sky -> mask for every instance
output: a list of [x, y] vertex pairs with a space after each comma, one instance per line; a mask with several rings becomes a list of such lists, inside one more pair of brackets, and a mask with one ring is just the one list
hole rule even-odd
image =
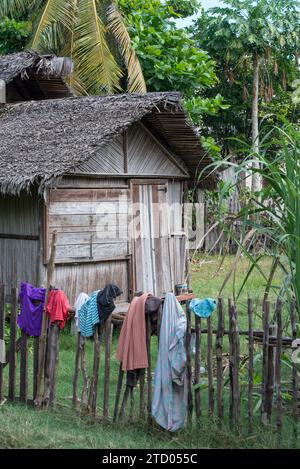
[[[200, 0], [203, 7], [206, 9], [217, 6], [221, 6], [222, 2], [221, 0]], [[190, 24], [192, 24], [191, 23], [194, 18], [195, 17], [188, 17], [190, 18], [181, 19], [176, 22], [179, 28], [180, 27], [186, 26]]]

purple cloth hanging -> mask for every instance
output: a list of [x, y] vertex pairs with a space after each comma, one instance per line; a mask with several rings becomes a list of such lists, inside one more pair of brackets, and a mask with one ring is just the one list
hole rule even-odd
[[40, 336], [41, 332], [43, 312], [46, 294], [46, 289], [42, 288], [36, 288], [25, 282], [21, 282], [20, 295], [21, 310], [17, 322], [19, 327], [30, 336]]

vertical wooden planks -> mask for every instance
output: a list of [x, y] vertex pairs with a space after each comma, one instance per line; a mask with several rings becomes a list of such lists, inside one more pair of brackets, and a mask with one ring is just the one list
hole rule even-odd
[[209, 411], [209, 415], [213, 417], [214, 411], [214, 390], [213, 367], [213, 334], [211, 317], [210, 316], [207, 320], [207, 365], [208, 371], [207, 369], [208, 375], [208, 395]]
[[267, 423], [267, 411], [266, 407], [267, 401], [267, 396], [268, 374], [268, 370], [269, 368], [268, 363], [269, 341], [269, 319], [270, 305], [269, 301], [265, 301], [263, 305], [263, 319], [262, 323], [263, 325], [263, 349], [262, 372], [262, 399], [261, 416], [262, 422], [265, 426]]
[[105, 360], [104, 383], [104, 387], [103, 410], [103, 417], [108, 419], [109, 415], [109, 391], [110, 385], [109, 381], [110, 375], [110, 360], [111, 338], [111, 330], [112, 328], [111, 317], [109, 317], [106, 322], [105, 325]]
[[11, 304], [10, 327], [10, 337], [9, 360], [9, 383], [8, 396], [11, 401], [14, 401], [16, 396], [15, 394], [16, 390], [15, 388], [16, 384], [16, 346], [17, 324], [17, 309], [18, 305], [17, 296], [17, 290], [14, 286], [11, 290]]
[[28, 393], [28, 335], [23, 331], [21, 332], [20, 355], [20, 401], [24, 403], [27, 403]]
[[240, 398], [239, 375], [240, 352], [239, 333], [237, 319], [237, 311], [235, 306], [233, 302], [230, 302], [229, 314], [230, 330], [231, 339], [230, 364], [231, 372], [230, 370], [231, 386], [231, 410], [232, 422], [235, 426], [239, 426], [240, 416]]
[[277, 401], [277, 406], [276, 425], [278, 433], [280, 433], [282, 428], [282, 400], [281, 377], [281, 364], [282, 342], [282, 302], [280, 298], [277, 299], [276, 308], [277, 332], [276, 356], [275, 375], [275, 382]]
[[4, 399], [3, 380], [4, 363], [3, 363], [5, 359], [4, 340], [5, 332], [5, 286], [4, 284], [0, 284], [0, 340], [3, 341], [1, 346], [0, 344], [1, 349], [0, 353], [3, 354], [2, 359], [1, 361], [0, 359], [0, 406]]
[[248, 364], [248, 431], [250, 435], [253, 431], [253, 389], [254, 367], [254, 347], [253, 324], [253, 303], [252, 299], [248, 298], [248, 341], [249, 339], [248, 346], [249, 353]]
[[187, 301], [186, 306], [187, 329], [186, 332], [186, 345], [187, 367], [187, 377], [188, 399], [188, 420], [189, 424], [191, 423], [192, 419], [193, 405], [192, 394], [192, 376], [191, 353], [191, 316], [190, 303], [191, 302]]
[[224, 414], [223, 403], [223, 359], [222, 355], [223, 349], [224, 324], [224, 304], [223, 300], [219, 297], [218, 304], [218, 324], [216, 338], [216, 349], [217, 371], [217, 415], [219, 419], [223, 419]]
[[196, 315], [195, 322], [195, 378], [194, 383], [196, 387], [195, 390], [195, 407], [196, 417], [200, 419], [201, 413], [201, 395], [199, 385], [200, 387], [200, 378], [201, 356], [201, 318]]
[[[298, 430], [297, 432], [298, 414], [298, 391], [299, 381], [297, 369], [299, 365], [293, 361], [292, 366], [292, 384], [293, 404], [293, 408], [294, 434], [294, 438], [297, 442], [297, 438]], [[296, 307], [296, 303], [295, 299], [292, 299], [290, 307], [290, 315], [292, 335], [292, 339], [294, 342], [297, 338], [297, 326]]]

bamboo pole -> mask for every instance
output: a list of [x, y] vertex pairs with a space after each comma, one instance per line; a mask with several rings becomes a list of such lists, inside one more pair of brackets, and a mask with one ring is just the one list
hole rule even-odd
[[249, 342], [248, 347], [249, 351], [248, 370], [248, 431], [250, 435], [253, 431], [253, 392], [254, 360], [254, 350], [253, 327], [253, 303], [252, 299], [248, 298], [248, 315], [249, 337]]
[[229, 328], [228, 332], [229, 346], [229, 379], [230, 383], [229, 400], [229, 419], [231, 426], [233, 423], [233, 398], [234, 400], [233, 393], [233, 343], [232, 330], [231, 311], [233, 302], [230, 298], [228, 301]]
[[45, 364], [46, 350], [47, 329], [48, 323], [48, 317], [46, 311], [50, 289], [53, 279], [55, 267], [56, 248], [57, 236], [57, 232], [53, 231], [52, 235], [51, 248], [51, 252], [47, 270], [47, 290], [43, 315], [41, 333], [39, 340], [39, 354], [37, 376], [37, 389], [36, 394], [34, 402], [35, 407], [39, 408], [42, 406], [43, 392], [43, 381]]
[[216, 340], [216, 348], [217, 370], [217, 415], [219, 419], [223, 419], [224, 415], [223, 402], [223, 360], [222, 356], [223, 348], [224, 324], [224, 303], [221, 297], [218, 301], [218, 326]]
[[195, 322], [195, 379], [194, 383], [196, 387], [195, 390], [195, 407], [196, 417], [200, 419], [201, 413], [201, 403], [200, 382], [201, 353], [201, 318], [196, 315]]
[[18, 303], [17, 296], [17, 290], [14, 286], [11, 290], [12, 302], [11, 308], [10, 323], [10, 338], [9, 361], [9, 385], [8, 394], [9, 400], [14, 401], [16, 396], [15, 397], [16, 373], [16, 347], [17, 325], [17, 307]]

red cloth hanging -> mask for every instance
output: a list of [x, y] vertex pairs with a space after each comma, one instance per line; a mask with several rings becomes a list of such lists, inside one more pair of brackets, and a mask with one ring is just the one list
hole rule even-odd
[[64, 328], [68, 318], [68, 313], [71, 308], [68, 299], [65, 294], [62, 290], [50, 290], [48, 298], [48, 302], [46, 310], [50, 318], [50, 323], [56, 322], [60, 322], [60, 328], [62, 329]]

